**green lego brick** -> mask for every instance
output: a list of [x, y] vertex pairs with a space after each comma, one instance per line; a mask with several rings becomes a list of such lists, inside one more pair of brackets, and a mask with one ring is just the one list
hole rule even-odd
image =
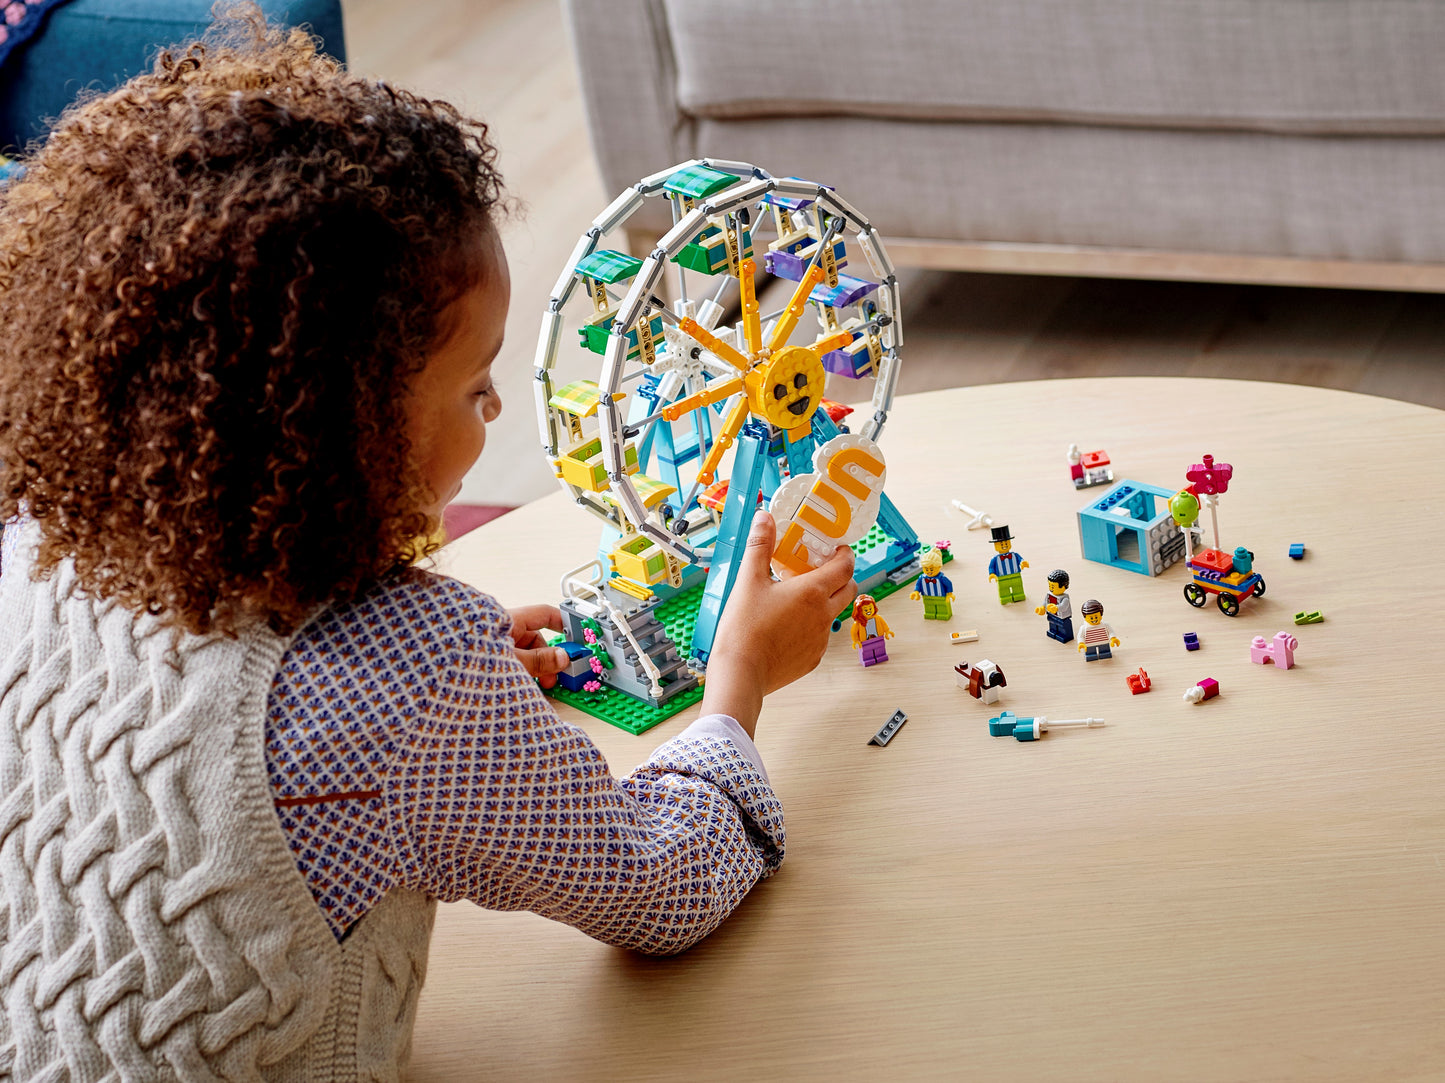
[[714, 267], [708, 249], [694, 241], [685, 246], [672, 258], [673, 262], [689, 270], [708, 275], [713, 275], [727, 268], [725, 257]]
[[609, 250], [602, 250], [589, 255], [579, 262], [574, 269], [575, 273], [609, 284], [629, 279], [635, 276], [642, 265], [642, 260], [623, 253]]
[[658, 606], [655, 615], [679, 650], [680, 654], [690, 651], [698, 613], [702, 603], [706, 583], [704, 579], [693, 586], [679, 592]]
[[737, 175], [717, 170], [701, 165], [690, 165], [673, 173], [663, 185], [666, 191], [689, 198], [704, 198], [731, 186], [740, 179]]
[[[614, 322], [610, 317], [604, 322], [596, 324], [586, 324], [578, 329], [581, 344], [590, 351], [600, 355], [605, 355]], [[627, 359], [634, 359], [640, 355], [641, 349], [638, 343], [637, 330], [628, 331], [626, 338], [629, 348]], [[663, 322], [661, 316], [654, 316], [648, 322], [654, 340], [660, 340], [663, 336]]]
[[[721, 231], [715, 227], [710, 227], [699, 234], [699, 239], [687, 244], [671, 261], [697, 273], [715, 275], [728, 270], [726, 241], [721, 237]], [[740, 233], [740, 259], [753, 258], [751, 232], [744, 228]]]

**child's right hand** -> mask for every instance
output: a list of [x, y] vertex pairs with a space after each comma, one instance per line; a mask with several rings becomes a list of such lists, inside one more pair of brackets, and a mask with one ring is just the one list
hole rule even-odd
[[833, 620], [858, 594], [852, 579], [853, 553], [841, 546], [821, 568], [777, 582], [772, 579], [769, 561], [775, 545], [776, 526], [768, 512], [756, 512], [738, 572], [716, 634], [708, 665], [702, 712], [732, 715], [751, 736], [763, 697], [815, 669], [827, 646]]

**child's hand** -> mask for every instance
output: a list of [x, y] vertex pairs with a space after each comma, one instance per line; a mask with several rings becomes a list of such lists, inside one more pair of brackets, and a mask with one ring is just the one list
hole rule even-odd
[[556, 606], [532, 605], [509, 610], [513, 623], [511, 631], [516, 654], [529, 673], [545, 688], [552, 688], [557, 682], [557, 673], [566, 669], [570, 662], [566, 651], [559, 647], [548, 647], [540, 632], [545, 628], [560, 632], [563, 627], [560, 611]]
[[756, 512], [734, 585], [716, 635], [708, 666], [702, 712], [732, 715], [751, 736], [764, 696], [810, 672], [818, 664], [827, 645], [833, 619], [858, 593], [852, 578], [853, 554], [841, 546], [822, 567], [782, 581], [773, 581], [769, 561], [775, 545], [776, 526], [770, 514]]

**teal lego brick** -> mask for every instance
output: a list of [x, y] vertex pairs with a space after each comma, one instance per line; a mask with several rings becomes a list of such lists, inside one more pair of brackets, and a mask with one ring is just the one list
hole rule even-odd
[[[614, 320], [610, 318], [599, 324], [587, 324], [577, 329], [581, 345], [590, 351], [599, 355], [605, 355], [609, 342]], [[635, 329], [627, 333], [628, 360], [640, 355], [637, 332]], [[654, 316], [649, 321], [649, 328], [655, 341], [663, 337], [663, 322], [661, 316]]]
[[737, 175], [713, 169], [703, 165], [690, 165], [672, 174], [663, 185], [664, 189], [671, 193], [688, 198], [705, 198], [734, 184], [740, 179]]
[[603, 250], [592, 253], [579, 262], [574, 269], [574, 273], [609, 284], [630, 279], [635, 276], [642, 265], [642, 260], [623, 253], [610, 250]]

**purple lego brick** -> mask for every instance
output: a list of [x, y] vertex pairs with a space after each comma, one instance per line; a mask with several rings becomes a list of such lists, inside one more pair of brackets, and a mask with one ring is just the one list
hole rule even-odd
[[[801, 281], [810, 262], [810, 257], [801, 255], [795, 252], [780, 249], [766, 253], [764, 260], [764, 268], [769, 274], [794, 281]], [[835, 241], [833, 248], [837, 266], [846, 265], [846, 247], [842, 241]]]
[[[825, 370], [849, 378], [856, 379], [873, 374], [874, 368], [871, 356], [865, 347], [855, 355], [848, 346], [826, 353], [821, 360]], [[854, 335], [854, 345], [858, 343], [861, 332]]]
[[852, 305], [878, 288], [878, 283], [857, 279], [840, 273], [837, 287], [829, 287], [825, 284], [821, 284], [812, 290], [809, 297], [810, 301], [827, 305], [836, 308]]

